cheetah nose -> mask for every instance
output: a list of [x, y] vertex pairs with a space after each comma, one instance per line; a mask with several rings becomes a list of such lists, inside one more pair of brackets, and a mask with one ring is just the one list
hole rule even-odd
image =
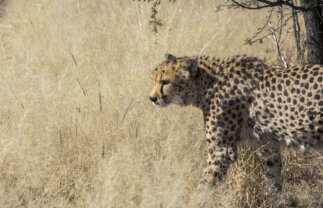
[[151, 96], [149, 97], [150, 101], [155, 103], [157, 101], [157, 97], [155, 96]]

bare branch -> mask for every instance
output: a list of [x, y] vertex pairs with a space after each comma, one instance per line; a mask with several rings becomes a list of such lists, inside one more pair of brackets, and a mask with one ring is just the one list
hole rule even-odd
[[278, 44], [280, 44], [282, 35], [282, 28], [286, 25], [283, 23], [284, 15], [282, 6], [277, 7], [279, 8], [278, 11], [280, 15], [280, 16], [277, 28], [278, 28], [279, 31], [278, 36]]
[[270, 22], [274, 9], [273, 7], [269, 12], [269, 16], [268, 14], [267, 19], [263, 26], [256, 31], [250, 39], [249, 37], [246, 41], [245, 39], [245, 43], [252, 45], [254, 43], [259, 41], [260, 42], [264, 39], [268, 37], [271, 34], [268, 34], [259, 38], [258, 36], [263, 32], [265, 28], [267, 28], [269, 22]]
[[279, 40], [277, 37], [276, 31], [275, 30], [270, 21], [269, 24], [269, 29], [271, 33], [274, 43], [275, 43], [278, 55], [282, 62], [284, 66], [284, 68], [288, 68], [288, 64], [283, 55], [281, 51]]
[[[295, 9], [291, 8], [292, 12], [293, 27], [295, 43], [297, 52], [297, 59], [299, 60], [302, 56], [301, 44], [300, 29], [301, 31], [298, 18], [298, 13]], [[292, 3], [296, 5], [296, 4], [295, 0], [291, 0]]]
[[[236, 0], [231, 0], [234, 4], [242, 8], [252, 10], [258, 10], [271, 7], [282, 6], [287, 6], [292, 8], [296, 10], [305, 11], [307, 11], [315, 9], [318, 6], [314, 6], [308, 7], [298, 6], [294, 4], [288, 0], [278, 0], [274, 1], [264, 0], [256, 0], [257, 4], [253, 1], [248, 4], [246, 3], [239, 2]], [[263, 3], [263, 5], [259, 5], [258, 2]]]
[[233, 3], [242, 8], [252, 10], [257, 10], [270, 7], [275, 7], [271, 5], [257, 6], [253, 7], [245, 5], [245, 4], [240, 3], [235, 0], [231, 0]]

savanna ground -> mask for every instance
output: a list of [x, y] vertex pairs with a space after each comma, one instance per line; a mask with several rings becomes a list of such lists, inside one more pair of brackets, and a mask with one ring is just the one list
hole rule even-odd
[[[166, 109], [156, 109], [147, 100], [151, 87], [150, 70], [163, 59], [166, 52], [171, 52], [177, 55], [207, 54], [223, 57], [242, 53], [261, 57], [272, 63], [277, 63], [275, 46], [271, 40], [251, 46], [242, 44], [264, 21], [267, 13], [236, 10], [225, 10], [215, 13], [217, 4], [213, 0], [193, 1], [178, 1], [174, 4], [165, 2], [161, 4], [160, 17], [164, 23], [157, 34], [152, 33], [149, 22], [151, 4], [126, 0], [73, 0], [68, 1], [32, 0], [7, 0], [1, 1], [0, 37], [0, 207], [195, 207], [274, 207], [281, 203], [285, 207], [322, 207], [323, 200], [322, 175], [322, 157], [316, 153], [297, 158], [290, 153], [284, 153], [284, 193], [279, 196], [267, 196], [261, 164], [252, 149], [240, 148], [241, 159], [232, 167], [226, 180], [219, 188], [212, 190], [198, 189], [206, 157], [206, 145], [204, 139], [202, 116], [197, 109], [172, 106]], [[296, 62], [292, 36], [288, 34], [282, 41], [286, 57], [292, 62]]]

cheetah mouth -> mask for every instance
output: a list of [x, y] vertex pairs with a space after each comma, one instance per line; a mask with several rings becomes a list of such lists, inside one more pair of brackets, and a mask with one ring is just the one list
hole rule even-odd
[[166, 107], [172, 103], [171, 100], [166, 97], [164, 97], [154, 102], [152, 102], [153, 105], [157, 107]]
[[167, 107], [168, 105], [169, 104], [161, 103], [153, 103], [153, 105], [160, 108]]
[[159, 107], [163, 108], [161, 107], [167, 107], [170, 103], [171, 102], [166, 102], [162, 100], [163, 101], [160, 101], [152, 102], [154, 106]]
[[161, 98], [160, 98], [154, 102], [152, 102], [153, 105], [157, 107], [164, 108], [162, 107], [166, 107], [172, 104], [178, 105], [181, 106], [186, 106], [186, 104], [185, 99], [184, 99], [179, 96], [165, 96]]

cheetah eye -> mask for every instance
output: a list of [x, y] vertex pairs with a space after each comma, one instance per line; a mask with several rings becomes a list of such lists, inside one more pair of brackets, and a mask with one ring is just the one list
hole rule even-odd
[[170, 80], [163, 80], [160, 82], [164, 85], [166, 85], [170, 83]]

